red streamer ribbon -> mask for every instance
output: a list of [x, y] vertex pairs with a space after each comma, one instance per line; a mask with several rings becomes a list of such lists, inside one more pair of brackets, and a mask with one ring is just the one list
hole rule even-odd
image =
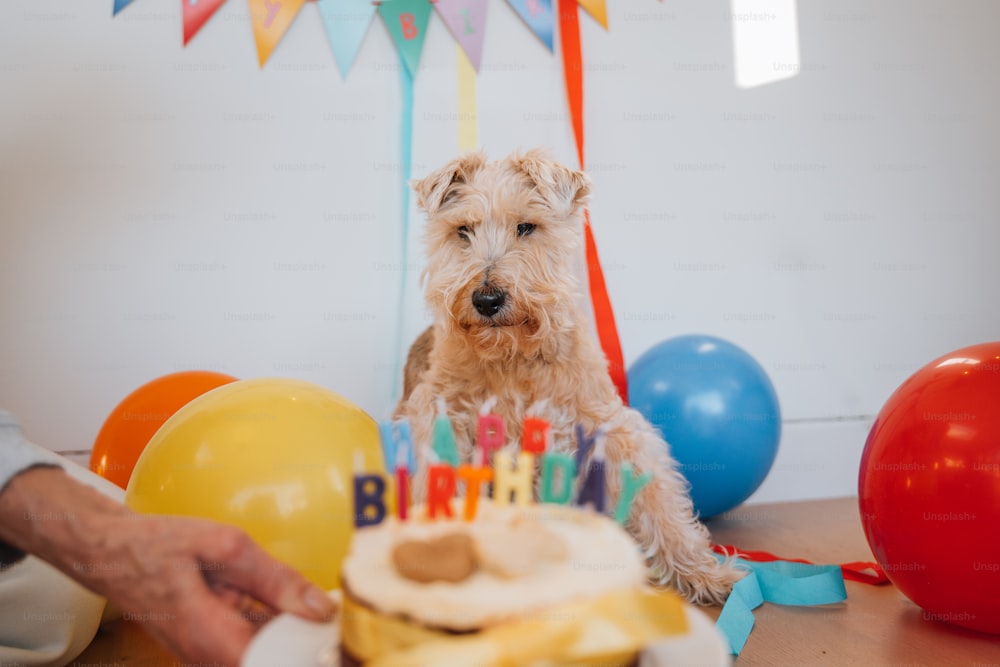
[[[589, 217], [589, 212], [585, 211], [584, 229], [586, 261], [590, 294], [600, 343], [608, 362], [608, 371], [623, 402], [628, 403], [627, 379], [620, 340]], [[577, 0], [558, 0], [558, 14], [561, 49], [568, 102], [580, 167], [584, 169], [583, 72]]]
[[[858, 561], [840, 564], [841, 569], [844, 579], [872, 585], [881, 585], [891, 583], [883, 570], [878, 563]], [[747, 551], [739, 549], [731, 545], [712, 545], [713, 551], [726, 556], [736, 556], [748, 561], [761, 562], [786, 561], [807, 564], [815, 564], [810, 561], [802, 559], [783, 558], [766, 551]]]

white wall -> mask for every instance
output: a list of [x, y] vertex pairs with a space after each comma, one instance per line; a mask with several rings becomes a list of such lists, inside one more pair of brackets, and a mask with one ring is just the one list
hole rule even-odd
[[[383, 25], [373, 24], [349, 78], [341, 81], [315, 7], [308, 3], [265, 69], [259, 71], [245, 2], [231, 0], [183, 50], [177, 0], [138, 0], [112, 20], [110, 2], [8, 0], [0, 35], [0, 402], [20, 416], [31, 437], [57, 450], [88, 450], [106, 414], [132, 389], [159, 375], [186, 368], [209, 368], [242, 377], [283, 375], [315, 381], [337, 390], [377, 416], [386, 415], [392, 396], [400, 277], [409, 285], [403, 338], [410, 339], [426, 321], [418, 290], [420, 220], [414, 210], [413, 255], [400, 272], [401, 213], [398, 62]], [[747, 90], [734, 86], [730, 5], [722, 2], [609, 0], [610, 33], [583, 16], [588, 167], [595, 184], [592, 217], [628, 364], [661, 339], [695, 331], [725, 337], [754, 355], [772, 375], [787, 422], [777, 463], [754, 501], [854, 493], [859, 455], [871, 420], [891, 391], [916, 368], [951, 349], [998, 337], [998, 126], [1000, 46], [993, 36], [1000, 6], [989, 2], [802, 2], [798, 8], [802, 66], [786, 81]], [[493, 155], [540, 144], [568, 163], [575, 160], [559, 61], [534, 39], [504, 2], [492, 1], [478, 90], [480, 143]], [[417, 80], [413, 173], [420, 176], [456, 154], [455, 46], [435, 15]]]

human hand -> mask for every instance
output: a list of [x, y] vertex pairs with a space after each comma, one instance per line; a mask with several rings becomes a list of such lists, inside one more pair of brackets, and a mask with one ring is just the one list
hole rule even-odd
[[115, 601], [128, 619], [142, 624], [148, 632], [186, 662], [236, 666], [257, 629], [280, 610], [315, 620], [328, 620], [336, 609], [328, 596], [291, 568], [272, 559], [240, 529], [210, 521], [190, 518], [150, 516], [129, 519], [118, 531], [111, 531], [103, 558], [116, 569], [103, 571], [94, 567], [93, 589]]
[[[137, 514], [67, 475], [59, 468], [34, 468], [15, 477], [0, 496], [0, 537], [44, 559], [89, 589], [121, 607], [127, 619], [141, 623], [147, 631], [185, 662], [237, 666], [257, 628], [276, 612], [290, 612], [316, 621], [330, 619], [336, 607], [326, 594], [293, 569], [273, 559], [238, 528], [205, 519]], [[27, 521], [29, 517], [64, 517], [63, 521]]]

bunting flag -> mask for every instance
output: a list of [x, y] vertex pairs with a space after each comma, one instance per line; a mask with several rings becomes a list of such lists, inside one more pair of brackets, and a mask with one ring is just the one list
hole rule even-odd
[[[623, 402], [628, 405], [627, 376], [619, 336], [590, 221], [589, 212], [585, 210], [584, 226], [586, 263], [591, 300], [599, 341], [608, 363], [608, 372]], [[577, 0], [558, 0], [560, 37], [566, 87], [572, 125], [581, 170], [585, 168], [584, 150], [583, 97], [583, 69]]]
[[606, 4], [606, 0], [578, 0], [578, 4], [586, 11], [606, 30], [608, 30], [608, 21]]
[[113, 16], [118, 13], [132, 2], [132, 0], [114, 0], [113, 11]]
[[416, 76], [432, 8], [431, 0], [382, 0], [378, 5], [378, 12], [386, 26], [411, 77]]
[[[347, 77], [376, 10], [389, 32], [399, 56], [403, 90], [402, 122], [403, 186], [408, 194], [409, 167], [411, 160], [413, 121], [413, 85], [419, 66], [433, 3], [457, 44], [458, 144], [461, 151], [473, 150], [479, 145], [476, 105], [476, 74], [481, 64], [488, 0], [316, 0], [326, 33], [342, 76]], [[579, 21], [579, 6], [607, 29], [606, 0], [510, 0], [506, 1], [550, 51], [554, 51], [555, 10], [559, 12], [562, 60], [571, 120], [580, 168], [584, 170], [583, 77]], [[622, 399], [627, 402], [627, 382], [619, 338], [598, 254], [588, 211], [585, 211], [584, 228], [588, 283], [598, 337], [609, 366], [609, 372]], [[260, 68], [264, 66], [307, 0], [247, 0]], [[181, 0], [184, 44], [188, 43], [226, 0]], [[130, 5], [133, 0], [113, 0], [113, 15]], [[408, 204], [403, 216], [404, 236], [409, 235]], [[404, 262], [408, 255], [404, 237]]]
[[226, 0], [180, 0], [182, 7], [183, 39], [183, 44], [186, 45]]
[[287, 31], [298, 14], [306, 0], [248, 0], [251, 20], [258, 53], [259, 66], [263, 67], [273, 52], [278, 43]]
[[360, 48], [376, 10], [375, 4], [370, 0], [317, 0], [317, 4], [334, 57], [342, 77], [346, 78]]
[[524, 22], [547, 47], [551, 51], [553, 51], [553, 23], [552, 0], [507, 0], [508, 4], [515, 10]]
[[460, 44], [476, 72], [479, 70], [485, 31], [487, 4], [487, 0], [436, 0], [435, 5], [438, 14], [442, 19], [456, 41]]

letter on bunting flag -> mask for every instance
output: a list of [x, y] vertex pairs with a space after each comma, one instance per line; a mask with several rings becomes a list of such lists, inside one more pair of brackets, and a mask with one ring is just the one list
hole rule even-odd
[[259, 65], [263, 67], [303, 6], [305, 0], [249, 0], [250, 16], [255, 38], [258, 53]]
[[410, 75], [415, 77], [419, 66], [420, 58], [431, 11], [431, 2], [427, 0], [384, 0], [378, 4], [378, 11]]
[[486, 20], [487, 0], [436, 0], [435, 5], [437, 12], [466, 54], [477, 73], [480, 66]]
[[546, 46], [549, 50], [553, 52], [553, 13], [551, 0], [507, 0], [510, 5], [527, 25]]

